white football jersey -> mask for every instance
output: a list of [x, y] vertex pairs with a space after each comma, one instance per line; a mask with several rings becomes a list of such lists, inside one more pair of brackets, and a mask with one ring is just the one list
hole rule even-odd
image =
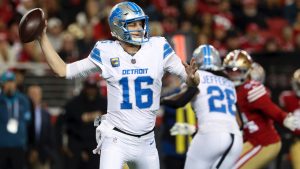
[[231, 81], [224, 77], [215, 75], [213, 73], [201, 70], [198, 70], [200, 77], [200, 82], [198, 86], [200, 92], [192, 102], [192, 105], [197, 116], [199, 132], [227, 132], [235, 134], [241, 134], [236, 119], [235, 114], [237, 113], [236, 104], [237, 98], [234, 84]]
[[98, 41], [90, 54], [89, 59], [102, 69], [102, 77], [107, 81], [108, 99], [108, 113], [107, 118], [112, 124], [121, 129], [130, 133], [137, 134], [141, 134], [149, 131], [154, 127], [157, 110], [159, 109], [161, 88], [162, 86], [162, 78], [165, 71], [178, 75], [184, 81], [187, 75], [179, 57], [175, 53], [164, 37], [152, 37], [149, 41], [143, 44], [138, 52], [133, 57], [124, 51], [119, 41]]

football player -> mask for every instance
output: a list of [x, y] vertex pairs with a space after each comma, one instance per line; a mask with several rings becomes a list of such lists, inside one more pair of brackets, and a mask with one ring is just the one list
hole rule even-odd
[[[193, 139], [189, 148], [184, 169], [228, 169], [233, 167], [241, 152], [243, 143], [242, 136], [236, 118], [237, 109], [236, 108], [236, 100], [237, 102], [235, 87], [232, 81], [227, 78], [223, 71], [221, 59], [217, 50], [212, 45], [201, 45], [194, 51], [193, 55], [199, 67], [200, 82], [197, 89], [190, 87], [188, 88], [178, 95], [163, 99], [160, 103], [177, 108], [184, 105], [192, 98], [192, 105], [197, 117], [198, 123], [198, 130]], [[191, 126], [178, 124], [171, 129], [171, 134], [190, 134], [194, 132], [194, 130]], [[183, 132], [182, 125], [186, 132]]]
[[280, 137], [274, 127], [273, 121], [275, 121], [287, 128], [293, 131], [299, 128], [299, 119], [293, 114], [289, 114], [281, 109], [271, 101], [271, 99], [263, 84], [256, 80], [251, 80], [250, 74], [253, 61], [249, 54], [245, 51], [241, 50], [235, 50], [227, 54], [223, 61], [223, 65], [227, 74], [236, 86], [238, 105], [239, 110], [241, 114], [244, 125], [243, 129], [244, 139], [243, 151], [234, 168], [243, 169], [258, 169], [263, 167], [276, 157], [280, 151], [281, 145]]
[[189, 85], [197, 85], [199, 82], [199, 76], [193, 59], [190, 65], [181, 62], [181, 61], [165, 38], [161, 37], [150, 37], [149, 32], [148, 17], [139, 6], [132, 2], [122, 2], [115, 5], [112, 9], [108, 18], [111, 33], [116, 40], [98, 41], [87, 58], [73, 63], [66, 64], [57, 54], [50, 43], [46, 34], [46, 29], [38, 40], [44, 54], [48, 63], [55, 73], [61, 77], [65, 77], [69, 79], [82, 76], [86, 76], [92, 72], [100, 72], [101, 76], [107, 81], [108, 99], [108, 112], [102, 120], [101, 124], [97, 127], [96, 134], [98, 145], [93, 153], [101, 153], [100, 160], [100, 169], [120, 169], [124, 162], [133, 161], [141, 169], [159, 169], [159, 160], [155, 142], [153, 129], [157, 112], [159, 108], [160, 94], [162, 84], [161, 80], [163, 75], [167, 71], [178, 76]]
[[[292, 89], [293, 90], [282, 92], [280, 96], [280, 104], [283, 108], [285, 110], [289, 112], [294, 112], [300, 115], [300, 69], [297, 69], [293, 74], [291, 81]], [[292, 164], [294, 169], [300, 169], [300, 156], [299, 151], [300, 147], [300, 143], [299, 139], [296, 139], [296, 140], [291, 147], [290, 151]]]

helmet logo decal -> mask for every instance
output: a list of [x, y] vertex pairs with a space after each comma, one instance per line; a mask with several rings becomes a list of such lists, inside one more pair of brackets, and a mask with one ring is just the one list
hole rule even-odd
[[116, 8], [112, 13], [109, 19], [110, 19], [110, 22], [118, 25], [119, 27], [120, 25], [119, 26], [117, 22], [116, 24], [117, 18], [120, 18], [122, 14], [122, 12], [120, 8]]
[[141, 13], [140, 9], [139, 8], [136, 4], [132, 3], [128, 3], [129, 7], [131, 7], [131, 9], [136, 15], [140, 15]]
[[207, 44], [203, 44], [205, 45], [200, 45], [199, 47], [195, 49], [193, 53], [193, 57], [195, 58], [200, 70], [208, 70], [219, 71], [223, 69], [220, 56], [218, 51], [211, 45]]
[[204, 58], [203, 65], [210, 66], [211, 64], [211, 57], [210, 59], [211, 55], [211, 51], [208, 45], [205, 45], [203, 51]]

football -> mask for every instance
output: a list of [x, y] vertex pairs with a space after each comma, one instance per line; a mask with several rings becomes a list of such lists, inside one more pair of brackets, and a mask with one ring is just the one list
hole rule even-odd
[[45, 16], [43, 10], [40, 8], [34, 8], [26, 13], [22, 18], [19, 24], [19, 35], [21, 42], [26, 43], [36, 40], [42, 33], [45, 26]]

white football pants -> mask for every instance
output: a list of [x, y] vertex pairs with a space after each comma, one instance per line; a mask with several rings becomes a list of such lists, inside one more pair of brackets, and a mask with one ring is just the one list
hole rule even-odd
[[216, 132], [212, 133], [200, 133], [198, 132], [193, 139], [187, 153], [187, 157], [184, 169], [232, 169], [235, 163], [238, 159], [242, 151], [243, 144], [243, 140], [241, 136], [235, 135], [228, 133], [220, 133]]
[[123, 164], [126, 162], [134, 162], [138, 169], [159, 169], [159, 161], [158, 152], [156, 148], [156, 145], [154, 137], [154, 131], [148, 134], [139, 138], [137, 137], [127, 135], [114, 130], [112, 130], [110, 134], [104, 138], [101, 149], [100, 160], [100, 169], [122, 169]]

